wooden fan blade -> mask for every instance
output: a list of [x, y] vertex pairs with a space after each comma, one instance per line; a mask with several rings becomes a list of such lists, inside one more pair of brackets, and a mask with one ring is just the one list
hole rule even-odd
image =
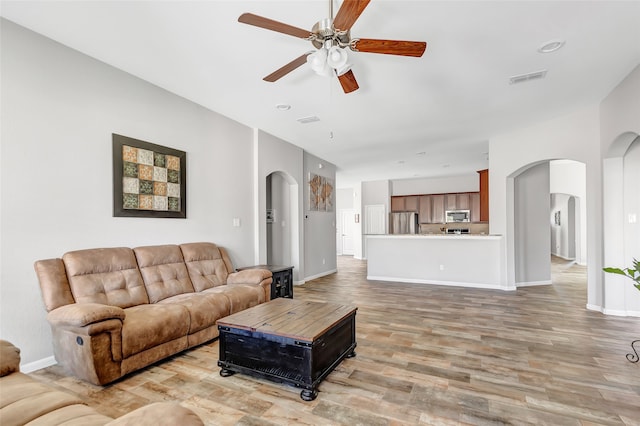
[[421, 57], [426, 49], [427, 43], [423, 42], [389, 40], [363, 39], [354, 39], [352, 42], [351, 49], [355, 51], [362, 52], [408, 56], [417, 57]]
[[311, 32], [303, 29], [286, 24], [250, 13], [244, 13], [238, 18], [238, 22], [244, 23], [266, 29], [300, 38], [307, 39], [313, 35]]
[[335, 29], [341, 31], [349, 31], [353, 25], [369, 3], [371, 0], [344, 0], [340, 8], [337, 13], [333, 24]]
[[350, 69], [349, 71], [337, 77], [338, 78], [345, 93], [350, 93], [358, 89], [359, 86], [352, 71]]
[[297, 68], [306, 63], [306, 57], [313, 52], [308, 52], [290, 62], [262, 79], [265, 81], [270, 82], [274, 82], [276, 81]]

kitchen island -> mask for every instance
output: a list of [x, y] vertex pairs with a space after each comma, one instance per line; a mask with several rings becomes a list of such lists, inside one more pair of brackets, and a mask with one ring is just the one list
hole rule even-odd
[[504, 238], [499, 235], [401, 234], [403, 235], [367, 235], [367, 279], [374, 280], [485, 288], [507, 290], [504, 272]]

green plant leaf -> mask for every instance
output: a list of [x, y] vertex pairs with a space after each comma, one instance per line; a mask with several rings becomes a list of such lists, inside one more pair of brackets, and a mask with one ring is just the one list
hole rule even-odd
[[607, 267], [602, 269], [604, 270], [602, 271], [609, 273], [613, 273], [623, 275], [627, 275], [624, 270], [623, 270], [619, 268]]

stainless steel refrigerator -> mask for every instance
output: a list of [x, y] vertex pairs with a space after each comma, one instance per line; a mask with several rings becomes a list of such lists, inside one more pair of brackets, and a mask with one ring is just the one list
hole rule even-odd
[[414, 212], [394, 212], [390, 214], [390, 234], [414, 234], [418, 233], [419, 228], [418, 221], [418, 214]]

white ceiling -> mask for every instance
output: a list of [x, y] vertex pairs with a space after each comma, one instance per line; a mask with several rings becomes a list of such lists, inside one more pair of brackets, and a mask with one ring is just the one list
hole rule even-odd
[[[422, 58], [348, 52], [360, 89], [345, 95], [336, 78], [318, 77], [305, 65], [272, 84], [261, 79], [313, 47], [308, 41], [236, 22], [240, 13], [249, 12], [305, 29], [329, 15], [329, 1], [2, 1], [0, 13], [6, 18], [247, 125], [260, 128], [338, 166], [337, 185], [344, 188], [356, 181], [459, 175], [488, 167], [488, 138], [567, 113], [583, 106], [601, 101], [640, 61], [640, 1], [408, 1], [372, 0], [351, 30], [352, 37], [426, 41], [427, 49]], [[510, 76], [548, 69], [547, 78], [510, 86]], [[536, 51], [544, 42], [557, 39], [566, 40], [565, 46], [555, 53], [543, 54]], [[302, 125], [296, 119], [316, 115], [321, 121]], [[289, 111], [277, 111], [276, 104], [291, 104]]]

